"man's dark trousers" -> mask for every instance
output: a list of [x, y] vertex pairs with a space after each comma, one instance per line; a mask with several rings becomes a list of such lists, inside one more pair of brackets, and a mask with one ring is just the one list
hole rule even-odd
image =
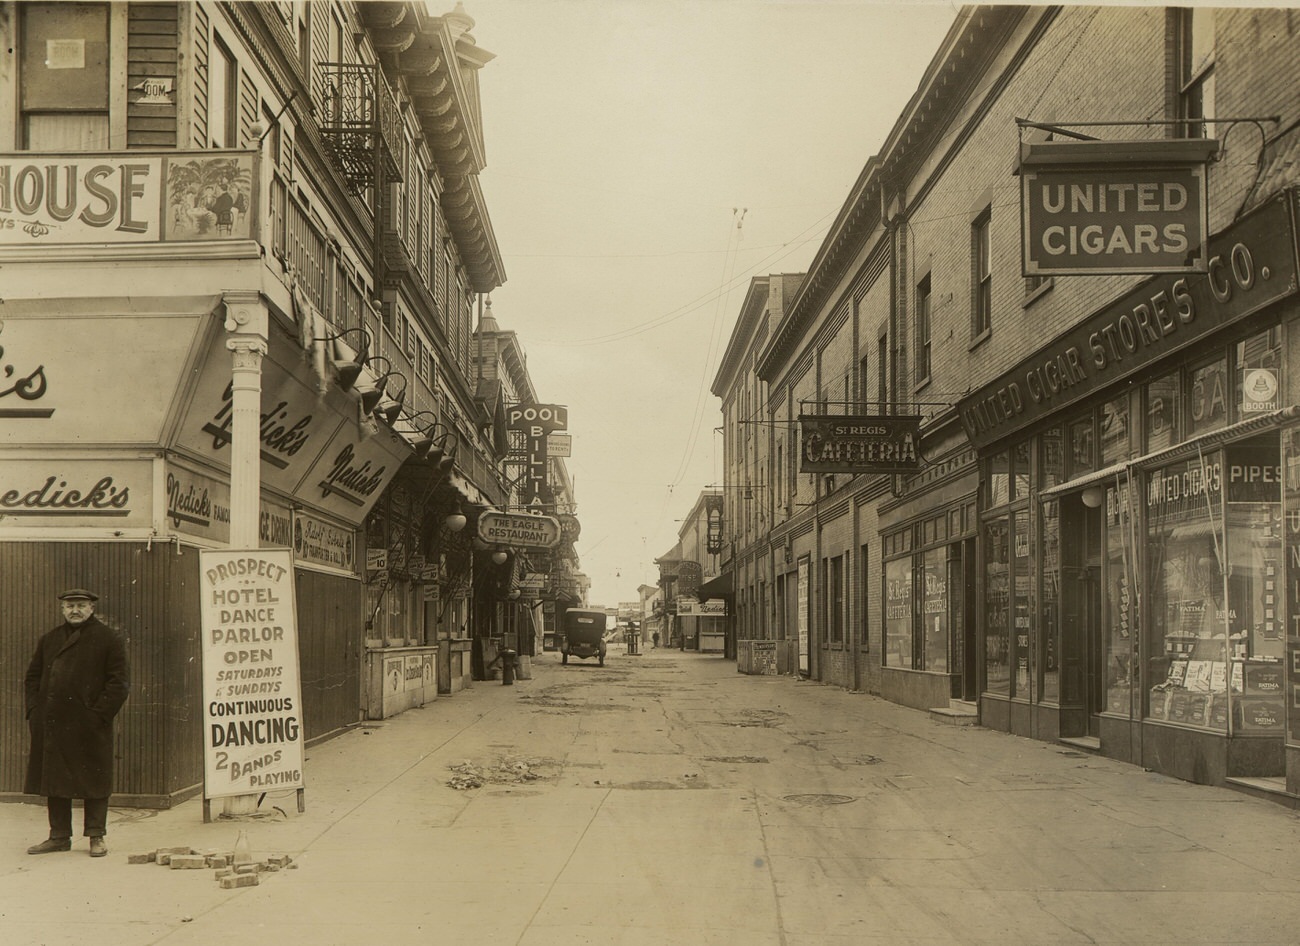
[[[72, 839], [72, 798], [47, 797], [47, 808], [50, 831], [49, 837], [53, 839]], [[105, 837], [106, 831], [109, 798], [84, 799], [84, 837]]]

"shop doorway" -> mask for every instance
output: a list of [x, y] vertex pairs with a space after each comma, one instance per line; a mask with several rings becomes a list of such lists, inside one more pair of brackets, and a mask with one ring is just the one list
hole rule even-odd
[[974, 702], [978, 700], [979, 686], [977, 667], [977, 630], [975, 617], [977, 613], [977, 585], [975, 539], [967, 539], [954, 548], [958, 558], [950, 563], [956, 577], [961, 581], [950, 586], [962, 589], [960, 593], [952, 597], [954, 637], [955, 646], [961, 649], [953, 664], [959, 675], [953, 682], [953, 695], [963, 701]]
[[1100, 737], [1100, 713], [1105, 709], [1104, 639], [1101, 600], [1101, 537], [1102, 509], [1088, 507], [1078, 495], [1064, 497], [1060, 503], [1062, 537], [1074, 536], [1076, 541], [1061, 541], [1061, 695], [1060, 736], [1065, 737]]

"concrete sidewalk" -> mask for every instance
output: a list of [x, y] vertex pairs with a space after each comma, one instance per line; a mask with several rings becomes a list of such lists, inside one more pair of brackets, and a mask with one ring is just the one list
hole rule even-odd
[[[565, 668], [549, 653], [533, 662], [533, 679], [508, 687], [490, 681], [382, 723], [359, 727], [308, 751], [306, 813], [297, 814], [292, 792], [266, 799], [267, 817], [203, 825], [197, 798], [169, 811], [111, 810], [108, 858], [90, 859], [80, 838], [72, 852], [30, 857], [24, 849], [47, 833], [42, 805], [0, 805], [0, 943], [118, 946], [269, 942], [280, 944], [608, 944], [1023, 944], [1295, 943], [1300, 925], [1300, 818], [1286, 809], [1227, 790], [1190, 785], [1070, 749], [979, 729], [938, 725], [924, 714], [867, 696], [785, 678], [743, 677], [729, 661], [661, 649], [630, 657], [619, 647], [602, 668], [582, 661]], [[210, 871], [127, 864], [128, 854], [175, 846], [228, 851], [242, 826], [258, 855], [288, 853], [298, 868], [265, 875], [257, 887], [222, 890]], [[461, 791], [448, 785], [456, 777], [484, 784]]]

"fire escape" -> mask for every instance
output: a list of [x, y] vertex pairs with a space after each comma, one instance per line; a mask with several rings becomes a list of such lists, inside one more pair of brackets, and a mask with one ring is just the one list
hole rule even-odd
[[373, 254], [376, 290], [385, 285], [387, 264], [383, 234], [390, 226], [390, 184], [402, 182], [405, 144], [400, 113], [393, 92], [379, 67], [370, 63], [322, 63], [323, 113], [321, 127], [332, 161], [351, 191], [371, 207], [374, 219]]

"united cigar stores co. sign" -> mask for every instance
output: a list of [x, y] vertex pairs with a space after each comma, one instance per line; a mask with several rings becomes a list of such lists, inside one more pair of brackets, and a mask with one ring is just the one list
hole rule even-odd
[[1022, 142], [1020, 160], [1023, 274], [1029, 276], [1204, 272], [1207, 267], [1208, 214], [1205, 165], [1217, 149], [1217, 142], [1206, 139], [1139, 141], [1066, 141]]

